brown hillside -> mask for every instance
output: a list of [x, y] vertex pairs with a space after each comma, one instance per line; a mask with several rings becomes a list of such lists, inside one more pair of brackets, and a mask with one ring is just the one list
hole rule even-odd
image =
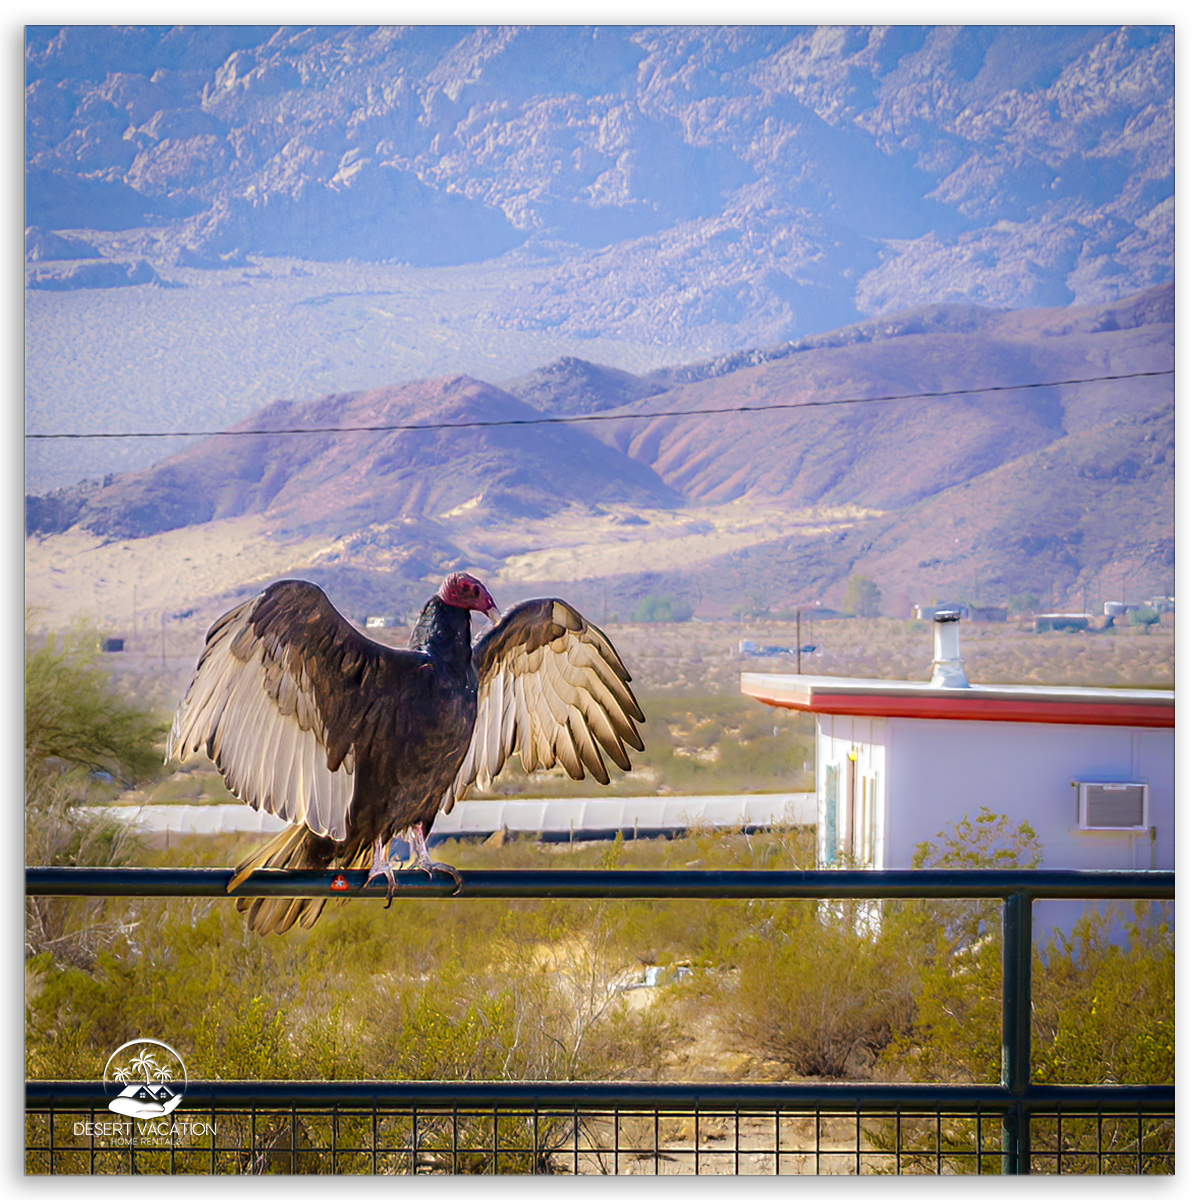
[[896, 510], [951, 488], [1075, 433], [1124, 415], [1160, 408], [1174, 394], [1172, 377], [945, 398], [795, 408], [797, 404], [1074, 379], [1173, 367], [1173, 289], [1167, 287], [1125, 305], [993, 315], [991, 323], [968, 333], [932, 331], [924, 323], [895, 318], [901, 334], [870, 341], [816, 348], [676, 388], [618, 409], [629, 413], [779, 406], [779, 411], [671, 417], [601, 426], [597, 436], [653, 469], [671, 487], [700, 503], [719, 503], [742, 497], [801, 505], [850, 504]]
[[[958, 598], [993, 604], [1030, 591], [1049, 606], [1173, 592], [1173, 375], [867, 404], [839, 400], [1166, 371], [1173, 366], [1173, 288], [1167, 286], [1115, 305], [1014, 313], [963, 306], [920, 310], [757, 352], [753, 364], [725, 358], [678, 368], [673, 379], [641, 377], [565, 358], [517, 382], [530, 401], [460, 375], [270, 407], [242, 425], [242, 429], [523, 421], [579, 409], [618, 419], [585, 424], [215, 438], [97, 490], [30, 498], [29, 530], [40, 535], [78, 525], [111, 541], [250, 517], [269, 540], [318, 539], [291, 563], [357, 613], [400, 613], [446, 569], [477, 569], [510, 598], [555, 592], [600, 612], [633, 613], [648, 595], [672, 594], [706, 617], [722, 616], [754, 596], [774, 607], [818, 600], [840, 607], [851, 575], [866, 574], [882, 588], [884, 613], [902, 616], [912, 603]], [[237, 579], [224, 570], [173, 606], [197, 604], [259, 585], [283, 566], [269, 555]], [[118, 585], [145, 598], [150, 582], [131, 571]], [[689, 410], [758, 409], [693, 416]]]
[[[87, 500], [76, 523], [109, 537], [138, 537], [208, 521], [260, 513], [277, 532], [347, 534], [375, 524], [442, 516], [464, 505], [484, 516], [547, 515], [562, 505], [565, 496], [585, 496], [591, 501], [618, 500], [654, 508], [675, 499], [650, 470], [572, 427], [502, 427], [414, 431], [213, 437], [148, 469], [119, 478]], [[358, 426], [451, 424], [536, 418], [538, 412], [501, 390], [461, 375], [324, 398], [310, 403], [279, 402], [232, 428], [236, 430], [345, 428]]]
[[864, 573], [881, 587], [884, 613], [902, 617], [916, 604], [951, 598], [998, 604], [1021, 592], [1031, 592], [1048, 604], [1095, 607], [1103, 599], [1142, 599], [1152, 593], [1171, 594], [1174, 575], [1173, 476], [1174, 449], [1173, 412], [1164, 410], [1123, 417], [1092, 430], [1081, 431], [899, 511], [868, 518], [848, 527], [762, 539], [755, 544], [718, 554], [683, 571], [648, 572], [627, 592], [665, 592], [703, 600], [706, 612], [724, 612], [755, 594], [778, 611], [799, 603], [843, 604], [848, 577]]

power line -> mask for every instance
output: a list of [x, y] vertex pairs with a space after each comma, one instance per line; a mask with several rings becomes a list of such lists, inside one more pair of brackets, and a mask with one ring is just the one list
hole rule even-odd
[[321, 434], [406, 432], [529, 426], [562, 425], [609, 421], [641, 421], [661, 418], [748, 413], [768, 413], [805, 408], [818, 408], [857, 404], [869, 404], [920, 399], [934, 399], [1082, 385], [1170, 375], [1176, 373], [1171, 369], [1136, 372], [1062, 380], [1006, 385], [995, 385], [939, 391], [928, 391], [764, 405], [736, 405], [697, 409], [683, 409], [633, 413], [602, 413], [455, 422], [405, 423], [376, 425], [247, 429], [109, 432], [25, 433], [26, 440], [152, 439], [176, 437], [222, 437], [281, 436]]

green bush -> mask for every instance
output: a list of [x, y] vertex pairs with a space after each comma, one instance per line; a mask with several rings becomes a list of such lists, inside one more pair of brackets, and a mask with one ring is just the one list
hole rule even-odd
[[878, 934], [869, 906], [766, 905], [759, 933], [741, 942], [736, 979], [718, 999], [725, 1025], [745, 1050], [787, 1063], [797, 1074], [830, 1077], [867, 1074], [877, 1055], [912, 1021], [912, 982], [898, 944]]
[[[1146, 904], [1087, 913], [1068, 934], [1060, 930], [1034, 953], [1033, 1072], [1038, 1082], [1102, 1083], [1166, 1083], [1173, 1078], [1174, 1030], [1174, 926], [1162, 907]], [[1002, 934], [1000, 903], [930, 902], [911, 906], [904, 920], [913, 947], [924, 945], [912, 1031], [897, 1040], [884, 1058], [918, 1081], [999, 1082], [1001, 1065]], [[1043, 855], [1036, 833], [1026, 821], [1018, 825], [984, 807], [974, 820], [965, 818], [916, 850], [916, 867], [999, 869], [1040, 865]]]
[[851, 577], [845, 601], [846, 609], [858, 617], [870, 618], [879, 617], [882, 597], [881, 589], [869, 578], [860, 574]]
[[665, 623], [689, 621], [693, 614], [693, 606], [685, 601], [670, 595], [653, 595], [645, 597], [631, 617], [634, 622], [651, 623]]
[[79, 626], [59, 643], [52, 635], [44, 646], [25, 654], [25, 750], [27, 766], [40, 766], [52, 761], [93, 771], [107, 772], [131, 782], [161, 768], [161, 756], [154, 747], [167, 728], [142, 708], [118, 697], [112, 690], [108, 673], [100, 664], [96, 645], [99, 635], [85, 626]]
[[1161, 906], [1144, 903], [1127, 908], [1116, 906], [1084, 915], [1068, 936], [1060, 932], [1039, 954], [1035, 964], [1033, 1077], [1035, 1082], [1082, 1084], [1086, 1083], [1161, 1084], [1174, 1082], [1174, 1051], [1175, 960], [1173, 919]]
[[[1009, 817], [982, 806], [974, 819], [967, 816], [938, 833], [934, 840], [919, 843], [914, 852], [913, 867], [920, 869], [1010, 869], [1039, 867], [1043, 860], [1043, 851], [1036, 832], [1027, 820], [1015, 825]], [[998, 901], [958, 901], [926, 902], [914, 907], [910, 912], [925, 924], [926, 934], [935, 943], [945, 942], [945, 953], [955, 955], [976, 945], [982, 938], [999, 936], [1000, 908]], [[934, 957], [943, 952], [935, 949]]]
[[1149, 634], [1152, 626], [1161, 623], [1161, 614], [1154, 608], [1141, 608], [1133, 611], [1129, 614], [1131, 622], [1142, 629], [1143, 633]]
[[761, 594], [753, 593], [746, 598], [742, 604], [733, 608], [731, 614], [734, 619], [743, 620], [757, 620], [770, 618], [772, 614], [770, 607]]
[[[1087, 913], [1068, 934], [1059, 930], [1045, 945], [1034, 947], [1031, 1070], [1035, 1083], [1103, 1084], [1164, 1084], [1174, 1079], [1174, 925], [1161, 905], [1141, 904]], [[923, 957], [916, 981], [912, 1027], [888, 1046], [881, 1057], [881, 1068], [917, 1082], [999, 1083], [1002, 1064], [1003, 947], [1000, 903], [974, 904], [945, 902], [912, 905], [903, 919], [913, 948]], [[918, 850], [914, 866], [1008, 868], [1039, 865], [1041, 846], [1033, 829], [982, 808], [976, 819], [961, 821]], [[1147, 1153], [1168, 1155], [1175, 1147], [1171, 1122], [1152, 1123], [1140, 1132], [1136, 1119], [1108, 1118], [1101, 1144], [1094, 1120], [1033, 1125], [1033, 1152], [1120, 1151], [1140, 1142]], [[978, 1133], [972, 1122], [942, 1121], [939, 1134], [942, 1150], [975, 1150]], [[905, 1138], [915, 1164], [936, 1142], [933, 1134]], [[895, 1132], [883, 1127], [867, 1134], [872, 1144], [894, 1153]], [[1129, 1160], [1116, 1157], [1103, 1166], [1107, 1172], [1124, 1172]], [[999, 1137], [988, 1134], [978, 1148], [991, 1152], [999, 1149]], [[1165, 1158], [1149, 1158], [1147, 1170], [1164, 1170]], [[985, 1160], [985, 1171], [999, 1171], [999, 1159]]]
[[[904, 906], [901, 922], [920, 966], [914, 981], [913, 1026], [891, 1045], [884, 1057], [887, 1069], [904, 1069], [912, 1078], [993, 1082], [999, 1081], [1002, 978], [1001, 906], [998, 901], [924, 901]], [[966, 815], [914, 849], [913, 866], [919, 869], [1014, 869], [1040, 866], [1044, 854], [1035, 830], [1026, 820], [1018, 824], [984, 806], [973, 818]]]

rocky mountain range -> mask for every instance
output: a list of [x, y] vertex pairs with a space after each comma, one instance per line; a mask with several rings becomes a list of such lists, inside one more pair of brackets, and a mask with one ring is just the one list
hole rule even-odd
[[[724, 613], [753, 593], [778, 606], [820, 598], [837, 607], [853, 573], [876, 579], [890, 613], [940, 597], [993, 601], [1026, 590], [1063, 605], [1106, 591], [1163, 591], [1173, 580], [1173, 375], [1174, 301], [1174, 33], [1171, 27], [473, 27], [73, 26], [25, 28], [27, 525], [68, 594], [73, 547], [122, 544], [139, 564], [238, 541], [196, 588], [248, 588], [292, 560], [365, 613], [455, 564], [525, 588], [594, 586], [624, 612], [654, 592], [684, 596], [699, 612]], [[105, 598], [136, 586], [114, 567], [95, 586]]]
[[1174, 288], [1166, 285], [1110, 305], [1010, 312], [946, 304], [832, 332], [820, 338], [640, 375], [567, 358], [511, 381], [506, 391], [462, 375], [272, 407], [145, 470], [28, 500], [28, 531], [44, 537], [76, 526], [108, 540], [148, 538], [166, 532], [255, 514], [269, 539], [323, 538], [332, 549], [318, 556], [321, 581], [347, 589], [365, 609], [450, 567], [468, 567], [568, 590], [586, 578], [603, 578], [614, 602], [632, 607], [650, 593], [691, 596], [724, 614], [753, 593], [781, 606], [841, 595], [851, 574], [867, 574], [880, 584], [888, 612], [954, 595], [992, 603], [1025, 591], [1063, 602], [1084, 592], [1173, 590]]
[[[453, 265], [498, 259], [546, 265], [543, 275], [514, 289], [489, 319], [507, 329], [671, 342], [700, 329], [719, 350], [761, 346], [924, 304], [954, 300], [1016, 308], [1111, 301], [1173, 277], [1174, 38], [1170, 27], [263, 27], [26, 27], [26, 208], [33, 288], [129, 286], [186, 266], [237, 269], [257, 256]], [[96, 254], [142, 265], [123, 279], [74, 260]]]

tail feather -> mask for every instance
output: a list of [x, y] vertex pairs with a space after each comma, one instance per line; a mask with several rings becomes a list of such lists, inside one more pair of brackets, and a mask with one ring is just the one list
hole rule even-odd
[[[285, 830], [238, 865], [227, 888], [232, 892], [258, 869], [320, 870], [327, 869], [354, 869], [367, 866], [371, 858], [371, 847], [338, 843], [314, 833], [305, 826], [296, 826]], [[282, 935], [299, 922], [303, 928], [311, 928], [320, 916], [326, 902], [324, 898], [246, 897], [237, 900], [238, 911], [248, 913], [248, 928], [263, 935], [274, 932]]]

